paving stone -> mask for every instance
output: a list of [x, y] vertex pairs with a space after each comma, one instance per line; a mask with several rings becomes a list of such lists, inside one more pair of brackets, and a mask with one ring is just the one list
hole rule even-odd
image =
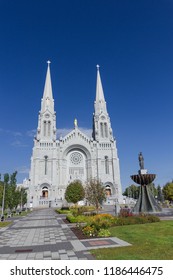
[[75, 256], [75, 253], [72, 251], [67, 251], [68, 256]]
[[43, 253], [36, 253], [35, 258], [36, 259], [40, 260], [43, 259]]
[[46, 257], [51, 257], [52, 253], [51, 255], [51, 251], [45, 251], [47, 252], [43, 252], [43, 256]]
[[59, 253], [60, 254], [66, 253], [66, 250], [60, 250], [58, 251]]
[[17, 255], [16, 260], [26, 260], [28, 255], [29, 254], [18, 254], [18, 257]]
[[17, 258], [17, 254], [14, 254], [10, 255], [8, 259], [15, 260]]
[[59, 260], [60, 258], [60, 256], [58, 252], [52, 252], [52, 260]]
[[63, 260], [68, 260], [69, 258], [67, 254], [60, 254], [60, 259]]

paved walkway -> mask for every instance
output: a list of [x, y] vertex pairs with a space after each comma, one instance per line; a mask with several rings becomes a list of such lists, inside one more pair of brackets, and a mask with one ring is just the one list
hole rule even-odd
[[128, 246], [129, 244], [117, 238], [111, 238], [91, 239], [79, 240], [73, 233], [68, 225], [62, 221], [65, 216], [56, 214], [54, 210], [49, 208], [49, 209], [36, 210], [32, 212], [25, 217], [20, 217], [13, 220], [13, 224], [7, 228], [0, 228], [0, 260], [40, 260], [44, 259], [55, 260], [91, 260], [95, 258], [89, 252], [90, 249], [110, 247]]

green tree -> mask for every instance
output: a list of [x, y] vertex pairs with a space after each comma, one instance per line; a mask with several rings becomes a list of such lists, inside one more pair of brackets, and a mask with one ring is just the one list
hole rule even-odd
[[[21, 205], [21, 208], [27, 201], [27, 193], [25, 189], [24, 188], [18, 189], [17, 186], [17, 181], [16, 177], [17, 175], [17, 171], [16, 171], [10, 175], [9, 173], [4, 174], [4, 181], [0, 181], [0, 204], [2, 207], [2, 203], [4, 191], [4, 185], [5, 187], [5, 194], [4, 209], [8, 209], [9, 208], [11, 210], [18, 207], [18, 205]], [[1, 173], [0, 175], [0, 180], [1, 178]]]
[[0, 181], [0, 204], [2, 205], [3, 196], [4, 188], [5, 185], [5, 198], [4, 209], [8, 209], [8, 207], [11, 211], [13, 208], [17, 208], [18, 205], [21, 204], [21, 195], [23, 198], [23, 203], [26, 203], [26, 191], [25, 191], [22, 189], [17, 189], [17, 181], [16, 177], [17, 175], [17, 171], [16, 171], [10, 175], [7, 172], [4, 176], [4, 182]]
[[106, 200], [106, 196], [105, 189], [102, 184], [99, 180], [91, 179], [86, 185], [85, 191], [86, 193], [86, 198], [88, 201], [88, 202], [92, 204], [96, 207], [97, 211], [102, 203]]
[[162, 192], [164, 196], [165, 201], [166, 200], [173, 201], [173, 182], [169, 182], [164, 186], [163, 187]]
[[20, 206], [21, 198], [21, 193], [19, 189], [15, 189], [14, 193], [13, 194], [13, 201], [12, 210], [14, 208], [15, 210], [18, 206], [19, 204]]
[[83, 200], [85, 196], [85, 192], [83, 187], [81, 183], [81, 182], [76, 180], [76, 181], [73, 182], [68, 185], [65, 193], [65, 200], [66, 198], [67, 202], [71, 202], [76, 204], [78, 201]]
[[152, 183], [148, 185], [150, 190], [152, 193], [154, 197], [158, 197], [158, 192], [157, 188], [156, 188], [154, 183]]
[[157, 193], [157, 195], [158, 201], [163, 202], [163, 197], [162, 190], [160, 185], [158, 185], [157, 190], [158, 195]]
[[2, 181], [0, 181], [0, 206], [2, 206], [3, 192], [4, 185]]
[[21, 207], [23, 207], [27, 202], [27, 193], [25, 189], [23, 188], [20, 189], [20, 193]]
[[8, 183], [6, 180], [5, 186], [6, 190], [5, 199], [5, 208], [9, 208], [11, 210], [15, 207], [16, 191], [16, 186], [17, 178], [16, 180], [17, 172], [16, 170], [15, 172], [11, 174], [13, 175], [9, 175], [8, 173]]
[[[7, 190], [9, 182], [9, 178], [10, 178], [8, 173], [4, 174], [3, 191], [3, 195], [5, 195], [4, 204], [4, 210], [8, 207], [7, 203], [8, 199], [7, 194]], [[4, 191], [4, 187], [5, 189], [5, 194]]]
[[123, 194], [125, 196], [130, 197], [136, 199], [138, 199], [139, 195], [139, 193], [140, 187], [133, 184], [131, 185], [125, 189], [125, 190]]

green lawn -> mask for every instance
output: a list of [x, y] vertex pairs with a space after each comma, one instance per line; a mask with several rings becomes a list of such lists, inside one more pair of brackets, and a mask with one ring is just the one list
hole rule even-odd
[[0, 228], [3, 227], [5, 227], [11, 224], [13, 222], [9, 222], [3, 221], [5, 222], [0, 222]]
[[94, 256], [98, 259], [103, 260], [160, 260], [173, 260], [173, 221], [161, 221], [161, 222], [146, 224], [131, 225], [114, 227], [110, 229], [111, 235], [115, 237], [119, 238], [132, 244], [132, 246], [123, 247], [115, 248], [109, 248], [93, 250], [91, 251]]

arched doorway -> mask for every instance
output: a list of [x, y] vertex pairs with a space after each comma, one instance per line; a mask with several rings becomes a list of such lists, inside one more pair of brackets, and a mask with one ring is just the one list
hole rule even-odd
[[47, 199], [48, 197], [48, 187], [44, 186], [42, 189], [42, 198]]
[[107, 197], [111, 196], [112, 192], [111, 194], [111, 188], [108, 184], [107, 186], [106, 184], [105, 191]]

